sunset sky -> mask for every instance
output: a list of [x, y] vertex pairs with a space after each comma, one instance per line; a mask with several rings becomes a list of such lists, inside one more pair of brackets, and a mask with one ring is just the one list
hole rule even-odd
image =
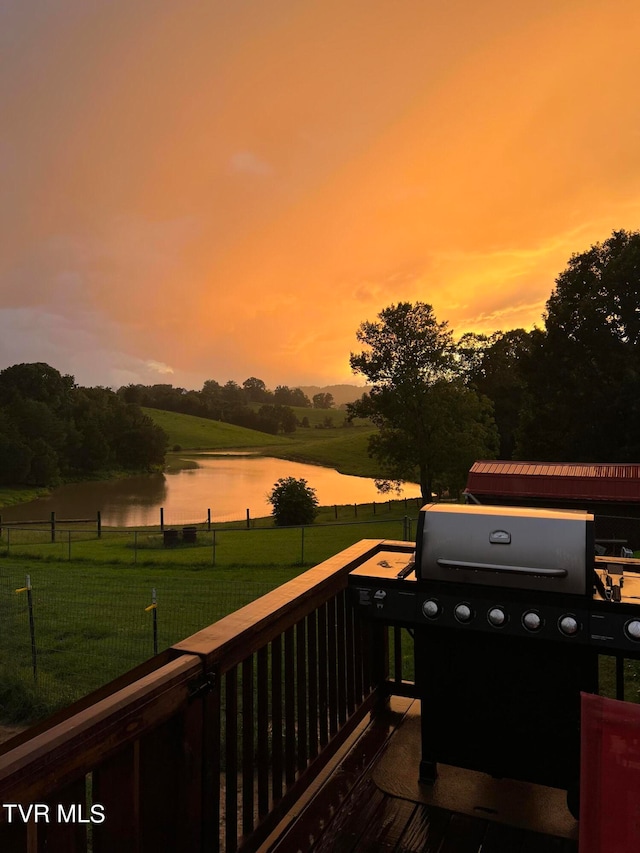
[[90, 386], [164, 382], [196, 389], [206, 380], [261, 378], [270, 386], [365, 381], [351, 374], [348, 362], [359, 324], [395, 301], [427, 301], [456, 334], [541, 325], [545, 302], [569, 257], [619, 229], [638, 230], [640, 220], [640, 4], [631, 0], [322, 0], [1, 0], [0, 5], [0, 369], [18, 362], [44, 361]]

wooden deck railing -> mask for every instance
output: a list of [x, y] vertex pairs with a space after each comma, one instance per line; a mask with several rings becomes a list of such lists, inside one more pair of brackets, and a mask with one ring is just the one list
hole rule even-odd
[[[361, 620], [347, 598], [347, 574], [382, 548], [383, 542], [365, 540], [333, 557], [285, 585], [187, 639], [133, 673], [56, 716], [0, 755], [0, 850], [4, 853], [43, 851], [110, 853], [140, 853], [144, 851], [252, 851], [260, 844], [388, 688], [390, 656], [394, 692], [403, 692], [402, 653], [398, 630], [390, 643], [387, 628]], [[411, 552], [409, 544], [384, 542], [384, 547]]]

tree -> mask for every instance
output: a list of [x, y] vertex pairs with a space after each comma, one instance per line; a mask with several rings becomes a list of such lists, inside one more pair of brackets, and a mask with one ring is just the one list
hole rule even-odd
[[243, 387], [246, 397], [249, 402], [257, 402], [266, 403], [271, 399], [272, 394], [266, 387], [266, 385], [263, 380], [255, 377], [250, 377], [243, 382]]
[[497, 435], [489, 401], [463, 383], [461, 361], [457, 356], [452, 334], [445, 323], [438, 323], [429, 304], [419, 302], [392, 305], [379, 313], [379, 322], [365, 322], [358, 328], [357, 339], [369, 348], [358, 354], [351, 354], [350, 362], [353, 370], [363, 374], [372, 385], [371, 391], [356, 402], [348, 405], [349, 417], [369, 417], [379, 429], [370, 440], [369, 451], [381, 464], [384, 474], [379, 485], [387, 489], [391, 482], [418, 479], [424, 501], [430, 500], [434, 485], [457, 485], [474, 459], [494, 457], [497, 447]]
[[309, 399], [299, 387], [292, 389], [288, 386], [284, 385], [278, 385], [274, 391], [274, 402], [280, 404], [298, 407], [311, 408], [311, 402]]
[[637, 427], [640, 416], [640, 232], [614, 231], [609, 239], [571, 257], [565, 270], [559, 275], [546, 307], [545, 328], [534, 340], [530, 355], [523, 364], [527, 389], [525, 395], [517, 448], [518, 458], [535, 458], [544, 461], [635, 461], [640, 453], [640, 432]]
[[278, 479], [267, 499], [272, 506], [274, 521], [277, 526], [299, 525], [312, 524], [317, 514], [318, 501], [315, 490], [307, 484], [306, 479], [297, 479], [292, 477]]
[[330, 393], [319, 393], [314, 395], [313, 394], [312, 402], [314, 408], [322, 409], [326, 409], [334, 407], [334, 396]]
[[464, 368], [465, 381], [479, 393], [490, 399], [494, 408], [494, 417], [500, 438], [499, 459], [513, 459], [526, 385], [523, 366], [528, 361], [538, 330], [528, 332], [523, 329], [516, 329], [505, 332], [499, 331], [489, 336], [466, 332], [457, 344]]

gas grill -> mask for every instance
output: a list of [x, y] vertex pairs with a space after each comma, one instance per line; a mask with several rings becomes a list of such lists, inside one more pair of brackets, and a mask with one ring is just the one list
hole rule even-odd
[[521, 780], [578, 791], [580, 693], [597, 691], [598, 652], [640, 653], [640, 560], [595, 557], [593, 514], [585, 511], [475, 505], [471, 506], [429, 504], [421, 510], [414, 559], [407, 562], [407, 555], [384, 550], [349, 575], [356, 606], [370, 618], [410, 628], [414, 632], [416, 689], [422, 702], [422, 754], [419, 773], [421, 781], [433, 782], [439, 762]]

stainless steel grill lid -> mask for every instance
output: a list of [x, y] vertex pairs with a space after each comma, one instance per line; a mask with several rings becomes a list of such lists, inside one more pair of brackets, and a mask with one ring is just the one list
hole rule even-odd
[[579, 510], [560, 510], [474, 505], [427, 504], [421, 511], [416, 556], [416, 570], [418, 579], [585, 595], [590, 588], [593, 565], [593, 514]]

